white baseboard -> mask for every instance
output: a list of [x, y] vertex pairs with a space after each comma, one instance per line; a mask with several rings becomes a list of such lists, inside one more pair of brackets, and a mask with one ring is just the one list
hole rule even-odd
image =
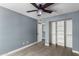
[[79, 51], [72, 50], [73, 53], [75, 53], [79, 54]]
[[23, 47], [20, 48], [12, 51], [4, 54], [0, 56], [7, 56], [13, 53], [20, 51], [33, 45], [38, 43], [39, 42], [36, 42], [32, 43]]
[[45, 43], [45, 46], [49, 46], [49, 43]]

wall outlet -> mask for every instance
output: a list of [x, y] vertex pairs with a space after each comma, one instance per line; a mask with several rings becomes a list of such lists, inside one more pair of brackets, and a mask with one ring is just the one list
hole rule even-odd
[[30, 41], [26, 41], [26, 44], [30, 43], [28, 42]]
[[22, 45], [26, 45], [29, 44], [29, 41], [26, 41], [22, 43]]
[[22, 45], [25, 45], [25, 42], [23, 42]]

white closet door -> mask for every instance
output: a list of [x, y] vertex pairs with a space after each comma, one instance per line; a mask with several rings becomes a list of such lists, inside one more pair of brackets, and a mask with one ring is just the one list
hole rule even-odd
[[[68, 47], [72, 48], [72, 20], [67, 20], [65, 21], [61, 21], [53, 22], [51, 23], [52, 27], [52, 43], [55, 44], [57, 43], [57, 45], [64, 46], [64, 44], [67, 48]], [[66, 44], [67, 45], [65, 45], [65, 44]]]
[[52, 44], [56, 44], [56, 22], [53, 22], [51, 23], [52, 27]]
[[40, 23], [39, 22], [37, 27], [38, 37], [38, 42], [42, 41], [42, 24]]
[[72, 20], [67, 20], [66, 23], [66, 32], [67, 30], [66, 35], [66, 46], [72, 48]]
[[57, 44], [63, 46], [64, 46], [64, 21], [58, 21], [57, 24]]

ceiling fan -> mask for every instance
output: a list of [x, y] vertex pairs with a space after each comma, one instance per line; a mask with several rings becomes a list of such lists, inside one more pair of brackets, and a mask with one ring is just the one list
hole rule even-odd
[[38, 4], [35, 3], [30, 3], [36, 8], [38, 9], [36, 10], [31, 10], [26, 12], [33, 12], [37, 11], [39, 17], [40, 15], [41, 17], [42, 12], [52, 13], [54, 11], [45, 9], [49, 6], [55, 4], [53, 3], [47, 3], [43, 5], [43, 4], [36, 5]]

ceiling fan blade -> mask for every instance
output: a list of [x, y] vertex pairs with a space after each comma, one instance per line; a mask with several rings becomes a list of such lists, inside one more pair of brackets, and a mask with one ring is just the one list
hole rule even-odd
[[30, 11], [26, 11], [29, 12], [34, 12], [39, 10], [32, 10]]
[[39, 9], [39, 8], [36, 3], [31, 3], [32, 5], [38, 9]]
[[45, 8], [43, 11], [48, 13], [52, 13], [54, 11], [49, 10], [45, 10]]
[[46, 8], [51, 5], [55, 3], [47, 3], [43, 5], [43, 8]]

